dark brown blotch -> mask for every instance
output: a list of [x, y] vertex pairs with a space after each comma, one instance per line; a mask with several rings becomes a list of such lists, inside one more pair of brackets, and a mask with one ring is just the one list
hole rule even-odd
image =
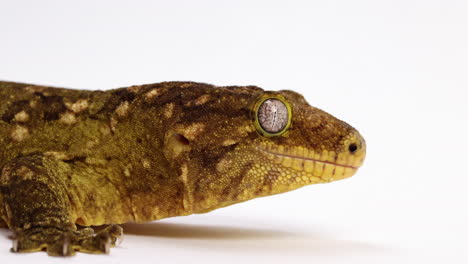
[[217, 164], [224, 158], [227, 153], [231, 153], [237, 146], [239, 144], [234, 144], [232, 145], [226, 146], [219, 148], [209, 150], [205, 149], [200, 151], [192, 152], [191, 155], [194, 159], [199, 158], [203, 167], [216, 169], [216, 164]]
[[43, 110], [43, 119], [46, 121], [54, 121], [59, 119], [61, 114], [66, 111], [66, 107], [63, 100], [63, 97], [61, 96], [54, 95], [46, 96], [41, 93], [35, 93], [35, 95], [39, 96], [40, 100], [41, 107]]
[[135, 93], [124, 88], [121, 88], [116, 90], [112, 92], [106, 102], [103, 106], [96, 114], [92, 116], [94, 118], [100, 114], [104, 114], [113, 113], [122, 102], [126, 101], [130, 103], [135, 99]]
[[11, 105], [2, 116], [1, 119], [5, 122], [10, 123], [14, 118], [16, 114], [23, 110], [27, 110], [30, 108], [29, 105], [29, 101], [25, 100], [19, 100], [21, 101], [16, 101], [11, 104]]
[[271, 190], [272, 186], [277, 180], [280, 176], [282, 174], [278, 171], [274, 169], [271, 170], [270, 169], [264, 177], [263, 181], [264, 185], [266, 185], [270, 187]]
[[227, 196], [228, 194], [232, 194], [232, 197], [238, 197], [243, 189], [242, 190], [241, 185], [244, 179], [247, 175], [247, 174], [254, 164], [251, 160], [244, 165], [242, 167], [238, 174], [230, 180], [230, 184], [224, 188], [222, 193]]
[[73, 164], [79, 162], [83, 162], [85, 161], [87, 157], [85, 156], [77, 156], [70, 159], [64, 160], [62, 161], [66, 163]]

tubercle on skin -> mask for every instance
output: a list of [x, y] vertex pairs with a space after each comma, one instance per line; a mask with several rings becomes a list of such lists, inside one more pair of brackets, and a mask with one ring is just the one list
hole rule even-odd
[[[26, 202], [15, 198], [8, 201], [8, 207], [22, 212], [14, 216], [0, 210], [0, 218], [6, 219], [8, 223], [38, 223], [30, 219], [43, 214], [48, 217], [43, 227], [57, 224], [54, 219], [59, 210], [63, 219], [71, 219], [71, 225], [89, 226], [132, 221], [145, 222], [169, 217], [205, 212], [250, 199], [286, 192], [311, 184], [330, 182], [352, 176], [361, 164], [365, 154], [365, 142], [355, 129], [321, 110], [309, 105], [301, 95], [291, 91], [268, 92], [253, 86], [218, 87], [206, 84], [187, 82], [173, 82], [135, 86], [107, 91], [85, 91], [0, 82], [0, 127], [2, 164], [15, 169], [26, 163], [36, 175], [32, 177], [23, 170], [16, 171], [23, 176], [21, 185], [12, 184], [9, 192], [18, 194], [17, 198], [28, 198]], [[252, 120], [252, 102], [271, 96], [287, 101], [290, 127], [284, 133], [274, 134], [260, 133], [257, 121]], [[51, 197], [51, 190], [63, 190], [53, 199], [64, 203], [43, 202], [44, 198]], [[0, 177], [6, 184], [10, 184], [11, 175], [6, 171]], [[32, 182], [37, 184], [36, 192], [23, 192]], [[46, 233], [39, 233], [40, 237], [48, 241], [54, 237]], [[38, 150], [37, 155], [27, 156], [32, 150]], [[352, 152], [350, 143], [359, 146]], [[44, 162], [44, 171], [38, 161]], [[3, 199], [0, 191], [0, 206]], [[31, 248], [36, 251], [42, 248]]]

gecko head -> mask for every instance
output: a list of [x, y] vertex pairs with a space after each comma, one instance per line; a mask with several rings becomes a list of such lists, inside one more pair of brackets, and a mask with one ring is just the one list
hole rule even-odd
[[214, 89], [208, 100], [196, 110], [185, 109], [184, 113], [190, 121], [182, 129], [177, 130], [178, 142], [182, 142], [186, 149], [185, 162], [197, 207], [196, 212], [203, 212], [250, 199], [285, 192], [312, 184], [329, 182], [353, 176], [364, 161], [366, 150], [366, 144], [359, 132], [346, 123], [321, 110], [309, 105], [301, 94], [290, 91], [267, 92], [255, 87], [230, 87]]
[[254, 123], [257, 132], [261, 135], [254, 142], [259, 154], [255, 167], [260, 167], [262, 172], [266, 169], [270, 171], [278, 171], [279, 173], [264, 174], [266, 178], [276, 183], [272, 188], [278, 188], [272, 191], [276, 193], [315, 183], [321, 183], [344, 179], [352, 176], [363, 163], [366, 151], [365, 141], [358, 131], [346, 123], [319, 109], [309, 105], [302, 95], [291, 91], [282, 91], [278, 92], [266, 92], [258, 99], [253, 108]]

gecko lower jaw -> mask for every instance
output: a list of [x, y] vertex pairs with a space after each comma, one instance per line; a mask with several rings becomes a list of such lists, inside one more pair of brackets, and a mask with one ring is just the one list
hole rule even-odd
[[323, 181], [327, 182], [347, 178], [355, 174], [360, 164], [359, 160], [354, 160], [353, 157], [343, 156], [336, 160], [346, 162], [346, 164], [334, 162], [334, 156], [328, 157], [325, 155], [329, 153], [322, 153], [323, 155], [316, 154], [312, 151], [309, 151], [301, 147], [291, 148], [278, 147], [273, 145], [268, 145], [264, 146], [256, 146], [262, 152], [271, 160], [275, 163], [285, 168], [291, 169], [303, 175], [308, 175], [319, 178]]
[[282, 157], [301, 160], [308, 161], [325, 164], [329, 164], [335, 166], [352, 169], [356, 170], [359, 168], [351, 165], [339, 164], [334, 162], [321, 160], [308, 157], [295, 156], [295, 155], [280, 153], [272, 151], [271, 151], [264, 149], [260, 149], [267, 153]]

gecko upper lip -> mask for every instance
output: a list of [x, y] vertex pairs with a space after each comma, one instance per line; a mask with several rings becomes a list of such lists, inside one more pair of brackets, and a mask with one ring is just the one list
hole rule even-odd
[[316, 162], [326, 164], [330, 164], [336, 166], [353, 169], [356, 170], [359, 168], [354, 166], [349, 165], [334, 163], [336, 162], [326, 161], [320, 160], [307, 157], [302, 157], [289, 154], [280, 153], [272, 151], [259, 147], [261, 150], [271, 154], [283, 157], [287, 157], [295, 159], [299, 159], [304, 160]]

